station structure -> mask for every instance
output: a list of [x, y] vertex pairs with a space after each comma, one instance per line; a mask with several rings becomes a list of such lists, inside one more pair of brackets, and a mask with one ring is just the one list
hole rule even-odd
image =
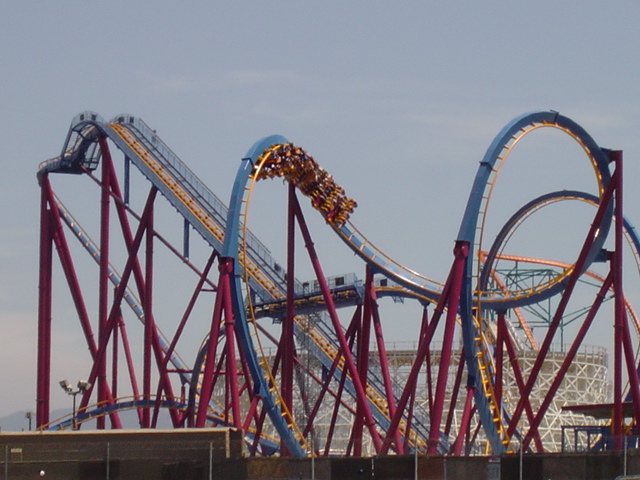
[[[308, 152], [278, 134], [258, 140], [241, 160], [228, 203], [221, 201], [140, 118], [123, 113], [108, 121], [92, 111], [74, 117], [60, 155], [41, 163], [37, 175], [41, 196], [39, 299], [36, 420], [39, 430], [128, 428], [133, 414], [135, 428], [154, 428], [167, 422], [174, 428], [234, 427], [243, 431], [248, 454], [294, 456], [419, 454], [466, 455], [557, 451], [569, 444], [581, 449], [619, 449], [635, 435], [640, 406], [636, 349], [640, 324], [623, 289], [625, 258], [637, 269], [640, 241], [622, 209], [622, 151], [602, 148], [579, 124], [557, 112], [543, 111], [523, 114], [508, 123], [492, 142], [479, 165], [454, 246], [449, 274], [444, 282], [434, 280], [393, 260], [356, 228], [357, 202]], [[516, 210], [488, 246], [485, 231], [493, 190], [502, 166], [522, 138], [547, 128], [558, 130], [580, 146], [597, 182], [595, 193], [561, 189], [538, 197]], [[569, 200], [593, 205], [593, 217], [570, 263], [509, 254], [506, 245], [520, 226], [549, 205]], [[50, 418], [54, 366], [56, 361], [55, 328], [72, 314], [86, 346], [84, 387], [72, 414], [62, 419]], [[282, 264], [249, 229], [254, 196], [262, 184], [275, 178], [283, 180], [286, 202], [269, 210], [286, 215]], [[320, 215], [320, 226], [331, 230], [360, 261], [362, 273], [325, 273], [309, 220]], [[409, 345], [393, 346], [384, 337], [393, 322], [379, 305], [388, 299], [419, 307]], [[604, 315], [611, 326], [611, 346], [591, 348], [584, 341], [596, 317]], [[568, 311], [583, 283], [593, 290], [578, 315]], [[578, 406], [599, 405], [610, 415], [594, 423]], [[302, 281], [296, 274], [303, 262], [313, 277]], [[531, 315], [544, 319], [535, 336]], [[74, 206], [62, 202], [70, 191], [75, 192]], [[564, 332], [568, 322], [574, 326], [569, 339]]]

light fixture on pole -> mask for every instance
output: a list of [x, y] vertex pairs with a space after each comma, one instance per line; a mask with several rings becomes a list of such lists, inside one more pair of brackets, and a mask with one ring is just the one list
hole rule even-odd
[[29, 411], [25, 413], [25, 418], [28, 419], [29, 432], [30, 431], [32, 430], [32, 421], [34, 417], [34, 413], [35, 412]]
[[72, 430], [77, 430], [76, 405], [76, 395], [82, 392], [83, 394], [89, 390], [90, 390], [92, 386], [91, 383], [83, 380], [77, 381], [77, 390], [73, 390], [72, 386], [66, 379], [59, 382], [60, 387], [69, 395], [73, 397], [72, 427]]

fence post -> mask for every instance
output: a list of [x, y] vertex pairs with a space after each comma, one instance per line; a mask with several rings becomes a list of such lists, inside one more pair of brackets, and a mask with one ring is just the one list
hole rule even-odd
[[[211, 440], [209, 443], [209, 480], [212, 480], [213, 476], [213, 472], [212, 474], [213, 468], [213, 443]], [[228, 436], [228, 432], [227, 430], [227, 434]]]
[[107, 452], [106, 458], [107, 456], [106, 467], [106, 480], [110, 480], [110, 442], [107, 442]]
[[623, 436], [624, 447], [623, 452], [624, 450], [623, 467], [623, 475], [626, 476], [627, 474], [627, 450], [628, 438], [629, 437]]

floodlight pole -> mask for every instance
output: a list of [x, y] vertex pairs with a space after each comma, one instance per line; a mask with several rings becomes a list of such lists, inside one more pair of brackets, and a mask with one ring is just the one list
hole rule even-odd
[[28, 419], [28, 430], [31, 431], [32, 429], [32, 421], [34, 417], [34, 412], [30, 411], [27, 411], [25, 415], [25, 418]]
[[81, 380], [77, 382], [77, 390], [73, 390], [73, 387], [65, 380], [59, 382], [60, 386], [67, 394], [73, 397], [72, 404], [72, 430], [77, 430], [77, 417], [76, 412], [77, 408], [76, 397], [78, 393], [84, 393], [91, 389], [91, 383]]
[[71, 392], [73, 399], [73, 407], [72, 426], [72, 430], [77, 430], [76, 406], [76, 396], [79, 392], [81, 390]]

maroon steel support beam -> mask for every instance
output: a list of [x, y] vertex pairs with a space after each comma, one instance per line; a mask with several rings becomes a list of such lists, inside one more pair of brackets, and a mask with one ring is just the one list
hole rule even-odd
[[[507, 334], [508, 335], [503, 335], [503, 341], [506, 348], [508, 357], [518, 390], [521, 395], [525, 388], [525, 384], [520, 366], [518, 362], [518, 356], [511, 336]], [[528, 397], [525, 402], [525, 411], [530, 425], [533, 421], [534, 415], [531, 404]], [[543, 448], [539, 432], [536, 432], [534, 438], [538, 452], [542, 452]], [[499, 314], [498, 321], [503, 323], [503, 329], [506, 330], [506, 320], [503, 314]]]
[[463, 415], [461, 421], [458, 433], [458, 435], [454, 444], [454, 449], [453, 454], [456, 456], [460, 456], [462, 453], [462, 449], [464, 442], [465, 435], [467, 431], [470, 424], [473, 397], [475, 391], [475, 387], [467, 386], [467, 394], [463, 411]]
[[239, 396], [246, 393], [251, 402], [251, 406], [247, 411], [244, 420], [237, 422], [245, 431], [252, 421], [257, 422], [259, 418], [257, 411], [257, 402], [254, 406], [254, 401], [257, 397], [254, 393], [253, 386], [251, 382], [251, 376], [246, 356], [243, 349], [238, 349], [239, 353], [242, 375], [244, 381], [244, 385], [240, 390], [240, 394]]
[[[235, 334], [235, 321], [232, 311], [231, 286], [231, 276], [233, 272], [233, 266], [232, 259], [222, 258], [219, 262], [220, 276], [214, 309], [204, 370], [199, 403], [196, 414], [195, 426], [204, 428], [214, 385], [221, 369], [223, 358], [225, 362], [225, 392], [228, 406], [231, 411], [231, 420], [227, 419], [230, 424], [237, 427], [241, 427], [242, 423], [240, 404], [240, 393], [238, 378], [238, 369], [235, 346], [236, 339]], [[215, 368], [215, 361], [218, 350], [219, 340], [223, 318], [226, 338], [223, 349], [220, 353], [220, 362], [218, 368]], [[228, 416], [228, 411], [224, 414]]]
[[363, 415], [365, 419], [365, 423], [372, 438], [375, 451], [379, 452], [382, 444], [367, 398], [365, 390], [358, 373], [351, 351], [348, 347], [344, 333], [338, 317], [334, 302], [329, 289], [312, 240], [297, 199], [295, 199], [295, 212], [302, 235], [313, 266], [316, 277], [323, 295], [332, 324], [345, 359], [345, 365], [353, 383], [354, 388], [356, 392], [357, 401], [362, 409]]
[[[456, 412], [456, 406], [459, 392], [461, 391], [462, 379], [465, 368], [464, 355], [464, 347], [460, 354], [460, 359], [456, 373], [454, 384], [451, 389], [451, 397], [448, 405], [450, 405], [444, 432], [448, 437], [450, 435], [451, 429]], [[463, 415], [468, 412], [463, 411]]]
[[254, 436], [254, 441], [252, 445], [252, 449], [251, 454], [254, 455], [257, 453], [257, 448], [259, 445], [259, 441], [264, 427], [264, 423], [266, 418], [266, 410], [262, 409], [256, 428]]
[[[615, 178], [611, 178], [615, 189], [615, 245], [612, 262], [613, 268], [613, 279], [615, 292], [614, 299], [614, 369], [613, 373], [614, 395], [614, 403], [612, 433], [614, 438], [614, 447], [617, 451], [622, 449], [623, 422], [622, 407], [622, 386], [624, 317], [623, 270], [622, 252], [623, 244], [623, 230], [622, 169], [622, 151], [610, 151], [610, 160], [615, 163]], [[630, 376], [634, 374], [633, 370], [628, 372]]]
[[[395, 415], [396, 409], [396, 403], [392, 380], [390, 372], [386, 346], [384, 339], [381, 320], [378, 306], [373, 273], [368, 265], [366, 271], [365, 292], [366, 298], [370, 298], [371, 312], [373, 322], [373, 326], [378, 352], [379, 362], [384, 384], [385, 394], [388, 406], [389, 416], [391, 419]], [[396, 445], [401, 444], [400, 434], [396, 431], [395, 441]]]
[[[231, 405], [232, 421], [227, 423], [238, 428], [242, 425], [242, 417], [240, 411], [240, 391], [238, 385], [238, 371], [236, 357], [236, 350], [235, 319], [232, 309], [232, 301], [222, 303], [225, 315], [226, 351], [226, 366], [227, 392], [230, 396]], [[229, 274], [227, 287], [231, 290], [231, 274]]]
[[337, 393], [331, 419], [329, 425], [329, 429], [327, 433], [325, 445], [324, 455], [327, 456], [329, 455], [331, 448], [331, 442], [333, 438], [333, 434], [335, 430], [340, 406], [340, 400], [343, 394], [347, 373], [346, 369], [342, 369]]
[[[295, 220], [294, 205], [296, 200], [295, 185], [289, 182], [288, 187], [287, 230], [287, 275], [286, 282], [287, 286], [286, 299], [286, 315], [282, 323], [282, 328], [280, 342], [282, 354], [281, 361], [282, 365], [280, 377], [281, 379], [281, 393], [284, 404], [288, 411], [293, 415], [293, 374], [294, 352], [294, 325], [295, 307], [294, 303], [295, 295]], [[283, 453], [288, 454], [283, 444]]]
[[[357, 342], [356, 346], [357, 352], [357, 362], [358, 373], [361, 382], [366, 390], [368, 380], [369, 358], [372, 315], [371, 295], [365, 294], [362, 316], [360, 317]], [[363, 438], [364, 415], [358, 403], [356, 416], [354, 424], [354, 456], [362, 456]], [[366, 279], [366, 282], [372, 283], [372, 277]], [[365, 289], [371, 289], [370, 285], [365, 284]]]
[[603, 195], [593, 222], [587, 235], [577, 260], [571, 273], [551, 323], [548, 329], [533, 366], [521, 397], [512, 415], [507, 431], [507, 437], [512, 437], [516, 429], [521, 416], [532, 390], [540, 370], [548, 352], [556, 332], [560, 324], [568, 303], [582, 271], [588, 254], [600, 228], [602, 221], [611, 201], [617, 180], [618, 172], [616, 169], [609, 184]]
[[[414, 410], [416, 398], [416, 390], [413, 391], [410, 396], [409, 403], [407, 410], [407, 414], [406, 429], [404, 433], [404, 453], [406, 453], [408, 446], [409, 448], [410, 443]], [[415, 443], [415, 447], [417, 450], [417, 442], [413, 442]]]
[[[145, 262], [145, 285], [143, 301], [144, 323], [143, 368], [143, 397], [147, 402], [151, 402], [152, 349], [154, 325], [153, 308], [153, 249], [154, 209], [152, 204], [148, 212], [147, 220], [146, 239]], [[143, 412], [143, 420], [141, 428], [150, 428], [150, 408], [145, 408]]]
[[[430, 345], [427, 345], [424, 360], [425, 364], [426, 376], [426, 384], [427, 388], [428, 400], [429, 411], [433, 410], [433, 381], [431, 367], [431, 358]], [[426, 307], [423, 310], [419, 338], [423, 338], [426, 332], [429, 327], [428, 311]]]
[[[164, 358], [159, 368], [159, 371], [166, 374], [169, 362], [179, 340], [189, 319], [198, 298], [206, 282], [210, 271], [219, 254], [214, 250], [210, 256], [200, 276], [189, 301], [187, 305], [171, 342], [165, 353]], [[159, 381], [156, 394], [156, 398], [161, 397], [162, 385]], [[154, 408], [154, 418], [157, 418], [159, 407], [157, 404]], [[187, 417], [191, 416], [188, 412]]]
[[41, 189], [40, 220], [39, 286], [38, 329], [37, 376], [36, 426], [41, 427], [49, 423], [50, 401], [51, 353], [51, 334], [52, 306], [51, 302], [52, 292], [52, 258], [53, 242], [51, 232], [51, 217], [49, 205], [49, 197], [50, 187], [48, 175], [43, 175], [39, 178]]
[[[127, 332], [121, 315], [119, 315], [117, 327], [119, 329], [127, 366], [127, 370], [129, 374], [129, 378], [134, 398], [139, 399], [140, 395], [136, 373], [133, 358], [131, 351]], [[138, 409], [139, 424], [142, 424], [142, 410]]]
[[469, 247], [468, 242], [457, 241], [454, 250], [455, 259], [453, 269], [453, 275], [450, 294], [447, 307], [447, 313], [440, 364], [438, 370], [438, 377], [433, 409], [430, 420], [430, 429], [428, 453], [433, 454], [437, 453], [437, 447], [439, 442], [440, 430], [440, 426], [443, 413], [443, 409], [447, 387], [448, 371], [449, 367], [457, 315], [460, 298], [462, 279], [469, 251]]
[[220, 327], [225, 310], [224, 307], [225, 303], [231, 306], [230, 276], [233, 271], [233, 263], [227, 258], [220, 258], [219, 263], [220, 276], [219, 278], [211, 326], [209, 336], [209, 340], [204, 370], [199, 403], [196, 414], [195, 427], [201, 428], [205, 426], [206, 417], [213, 390], [213, 378], [215, 361], [220, 332]]
[[[623, 247], [624, 241], [623, 186], [623, 158], [622, 151], [611, 151], [610, 155], [611, 161], [615, 163], [617, 177], [615, 200], [615, 249], [612, 260], [611, 267], [614, 273], [614, 299], [615, 327], [614, 340], [615, 344], [614, 363], [614, 369], [616, 373], [614, 377], [614, 433], [614, 448], [622, 449], [622, 400], [622, 380], [618, 372], [623, 366], [623, 356], [626, 363], [629, 385], [629, 392], [632, 402], [634, 414], [634, 422], [637, 426], [640, 419], [640, 388], [637, 369], [634, 357], [635, 353], [632, 345], [623, 288]], [[619, 405], [616, 403], [619, 397]]]
[[[99, 246], [100, 250], [99, 279], [98, 338], [100, 343], [106, 343], [108, 323], [109, 303], [109, 286], [110, 220], [110, 183], [111, 174], [110, 169], [111, 157], [106, 138], [100, 135], [99, 141], [102, 154], [102, 168], [100, 212], [100, 235]], [[96, 358], [97, 366], [97, 375], [95, 383], [97, 387], [97, 403], [103, 403], [107, 401], [106, 388], [107, 380], [106, 375], [107, 369], [106, 354]], [[105, 429], [105, 417], [101, 416], [97, 420], [97, 429]]]
[[[400, 421], [409, 399], [416, 387], [418, 375], [426, 355], [442, 314], [447, 304], [449, 297], [456, 263], [455, 260], [443, 289], [443, 291], [434, 310], [431, 321], [419, 340], [418, 348], [415, 359], [401, 396], [398, 402], [395, 414], [392, 419], [381, 449], [379, 453], [386, 454], [395, 438], [398, 431]], [[398, 453], [403, 453], [403, 447], [401, 443], [397, 447]]]
[[[113, 201], [120, 224], [125, 244], [131, 253], [134, 240], [127, 214], [128, 208], [122, 197], [113, 162], [109, 161], [104, 168], [108, 168], [110, 181], [109, 194]], [[150, 342], [159, 372], [159, 390], [165, 390], [167, 396], [170, 400], [175, 398], [166, 368], [161, 368], [165, 358], [163, 353], [158, 331], [155, 325], [152, 309], [145, 313], [145, 325], [148, 319], [151, 324], [151, 330], [147, 332], [151, 339]], [[139, 261], [134, 254], [133, 273], [140, 297], [143, 301], [146, 297], [146, 290], [145, 279]], [[150, 230], [154, 237], [159, 237], [163, 244], [186, 263], [195, 271], [192, 265], [162, 238], [158, 236], [152, 226]], [[170, 410], [170, 414], [174, 426], [178, 426], [182, 420], [177, 410]], [[156, 195], [157, 189], [152, 186], [149, 196]], [[159, 394], [156, 399], [157, 408], [161, 399]], [[144, 219], [132, 214], [143, 223]]]
[[600, 289], [595, 299], [572, 344], [555, 376], [551, 385], [548, 389], [544, 399], [540, 406], [532, 423], [522, 443], [523, 450], [526, 450], [534, 434], [536, 434], [537, 430], [560, 385], [563, 380], [589, 329], [613, 282], [613, 274], [610, 272]]
[[504, 354], [505, 337], [509, 335], [506, 325], [505, 315], [505, 311], [498, 312], [496, 344], [495, 347], [495, 386], [494, 393], [498, 410], [502, 411], [502, 398], [503, 376]]
[[116, 326], [113, 331], [111, 362], [111, 385], [110, 383], [111, 395], [109, 396], [117, 398], [118, 394], [118, 378], [119, 346], [119, 332], [118, 325], [124, 323], [121, 310], [120, 310], [118, 314], [119, 318]]
[[[91, 384], [95, 386], [98, 373], [101, 363], [105, 361], [106, 355], [106, 351], [113, 329], [117, 327], [118, 323], [121, 303], [136, 260], [136, 256], [141, 244], [146, 228], [146, 218], [143, 213], [143, 220], [140, 224], [134, 240], [129, 252], [129, 256], [121, 276], [120, 282], [115, 291], [111, 308], [103, 334], [99, 339], [98, 349], [96, 353], [96, 358], [92, 367], [88, 380]], [[152, 189], [147, 200], [145, 208], [145, 212], [151, 209], [157, 190]], [[86, 408], [89, 396], [85, 395], [81, 402], [81, 408]]]

